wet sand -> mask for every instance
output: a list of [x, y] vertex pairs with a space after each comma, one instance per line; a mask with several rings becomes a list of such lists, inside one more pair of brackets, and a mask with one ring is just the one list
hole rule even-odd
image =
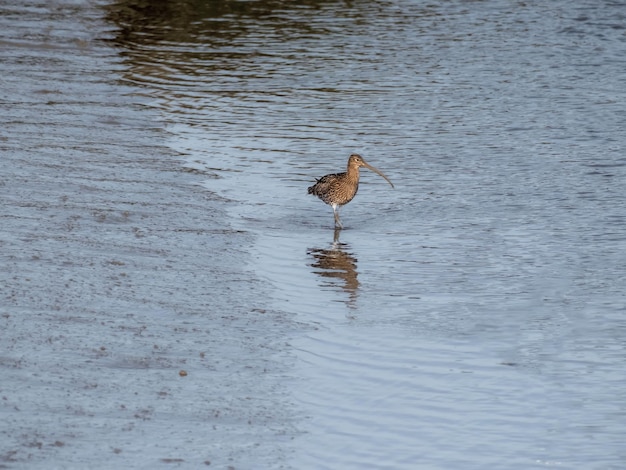
[[230, 228], [222, 208], [229, 203], [201, 186], [208, 176], [185, 168], [181, 158], [164, 145], [167, 135], [146, 102], [117, 82], [115, 53], [96, 39], [102, 33], [97, 10], [59, 3], [49, 8], [43, 4], [33, 11], [7, 11], [0, 23], [8, 58], [3, 64], [0, 188], [1, 307], [0, 315], [0, 468], [144, 468], [211, 465], [218, 468], [276, 464], [284, 458], [281, 443], [293, 434], [288, 400], [282, 398], [279, 378], [288, 361], [275, 359], [291, 325], [285, 315], [267, 309], [263, 301], [263, 283], [245, 268], [245, 253], [253, 235]]

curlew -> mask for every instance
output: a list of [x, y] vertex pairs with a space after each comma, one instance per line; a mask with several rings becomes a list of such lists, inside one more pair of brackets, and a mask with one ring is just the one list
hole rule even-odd
[[335, 222], [335, 226], [339, 228], [343, 228], [338, 212], [338, 208], [350, 202], [355, 196], [358, 190], [359, 180], [359, 171], [360, 167], [364, 167], [378, 174], [386, 180], [394, 188], [393, 183], [379, 170], [365, 162], [363, 158], [357, 154], [351, 154], [348, 160], [346, 172], [331, 174], [319, 178], [315, 184], [308, 188], [308, 193], [317, 196], [324, 202], [333, 208]]

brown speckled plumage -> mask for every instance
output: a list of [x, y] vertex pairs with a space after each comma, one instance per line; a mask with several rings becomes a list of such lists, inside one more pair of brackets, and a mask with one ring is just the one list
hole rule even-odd
[[324, 202], [332, 206], [334, 213], [336, 227], [343, 228], [338, 213], [338, 207], [349, 203], [355, 196], [358, 190], [359, 180], [359, 167], [365, 167], [375, 172], [387, 180], [393, 188], [393, 183], [379, 170], [366, 163], [360, 155], [356, 154], [352, 154], [349, 158], [346, 172], [326, 175], [319, 179], [317, 179], [317, 183], [308, 188], [308, 193], [317, 196]]

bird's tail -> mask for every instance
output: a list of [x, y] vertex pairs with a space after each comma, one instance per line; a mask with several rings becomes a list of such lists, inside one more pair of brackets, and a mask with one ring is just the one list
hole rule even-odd
[[[308, 194], [312, 194], [316, 195], [316, 185], [315, 185], [308, 187]], [[319, 183], [320, 179], [316, 178], [315, 178], [317, 183]]]

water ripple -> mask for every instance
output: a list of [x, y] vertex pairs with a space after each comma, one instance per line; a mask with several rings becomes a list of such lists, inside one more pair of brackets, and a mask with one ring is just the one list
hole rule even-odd
[[[186, 155], [188, 167], [211, 174], [204, 186], [234, 203], [227, 210], [235, 228], [256, 234], [249, 268], [273, 286], [270, 298], [276, 308], [313, 327], [290, 343], [299, 356], [292, 375], [294, 400], [303, 407], [305, 433], [294, 445], [294, 468], [519, 468], [604, 466], [617, 469], [625, 459], [621, 447], [623, 396], [620, 386], [624, 352], [620, 334], [624, 304], [623, 149], [626, 133], [623, 15], [615, 3], [557, 1], [544, 5], [503, 2], [360, 2], [352, 4], [311, 0], [294, 6], [279, 2], [186, 2], [181, 0], [153, 9], [119, 0], [110, 7], [109, 18], [120, 26], [111, 42], [124, 50], [125, 81], [144, 88], [164, 117], [174, 149]], [[323, 174], [342, 170], [351, 151], [358, 151], [387, 174], [397, 187], [392, 191], [364, 169], [358, 197], [341, 212], [347, 229], [333, 236], [331, 209], [305, 194], [307, 185]]]

